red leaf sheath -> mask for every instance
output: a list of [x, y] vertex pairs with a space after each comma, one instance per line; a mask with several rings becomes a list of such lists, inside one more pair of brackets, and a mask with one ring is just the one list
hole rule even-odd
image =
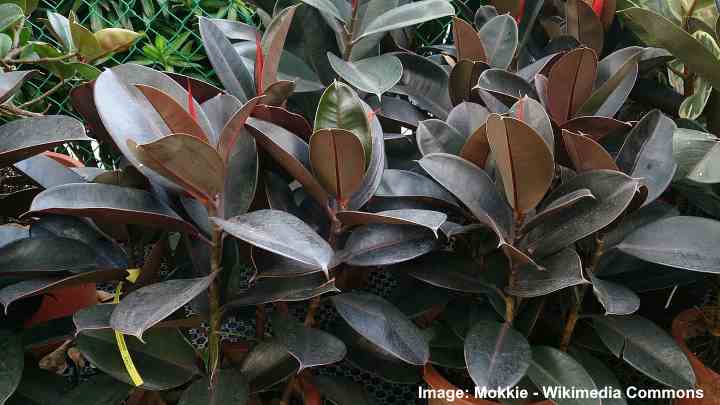
[[592, 8], [597, 16], [602, 16], [604, 7], [604, 0], [594, 0], [592, 6]]
[[192, 93], [192, 88], [190, 79], [188, 77], [187, 81], [188, 103], [188, 111], [193, 120], [197, 121], [197, 113], [195, 109], [195, 105], [194, 100]]
[[517, 15], [515, 17], [517, 24], [520, 24], [524, 15], [525, 10], [525, 6], [526, 0], [520, 0], [518, 3]]
[[264, 92], [263, 76], [264, 70], [264, 57], [262, 47], [260, 34], [258, 32], [256, 35], [256, 50], [255, 73], [255, 79], [256, 89], [257, 95], [262, 95]]

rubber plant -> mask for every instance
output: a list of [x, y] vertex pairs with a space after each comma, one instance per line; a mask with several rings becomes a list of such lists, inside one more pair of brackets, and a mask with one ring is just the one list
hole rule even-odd
[[[676, 122], [656, 109], [631, 122], [618, 119], [640, 74], [668, 60], [666, 52], [653, 48], [605, 49], [607, 24], [596, 13], [613, 2], [568, 2], [565, 8], [526, 0], [514, 18], [484, 6], [473, 23], [453, 20], [453, 43], [429, 47], [423, 56], [402, 47], [402, 38], [414, 24], [455, 14], [445, 0], [345, 2], [309, 0], [300, 5], [258, 8], [266, 21], [264, 31], [235, 21], [199, 18], [199, 28], [208, 57], [225, 91], [193, 79], [131, 64], [113, 67], [74, 91], [74, 101], [94, 137], [108, 138], [125, 158], [120, 171], [55, 170], [33, 154], [58, 143], [87, 140], [81, 123], [65, 117], [27, 118], [0, 127], [8, 135], [0, 156], [44, 186], [23, 217], [31, 227], [3, 226], [2, 270], [23, 279], [0, 290], [8, 316], [23, 316], [21, 305], [59, 284], [68, 285], [81, 278], [119, 281], [113, 303], [95, 306], [74, 314], [74, 346], [103, 373], [62, 396], [65, 400], [114, 403], [130, 398], [153, 395], [178, 404], [319, 403], [324, 398], [339, 404], [371, 404], [375, 400], [354, 381], [318, 374], [315, 369], [344, 361], [393, 382], [415, 384], [438, 374], [464, 389], [563, 386], [585, 389], [621, 386], [601, 357], [615, 356], [660, 383], [678, 389], [692, 389], [696, 380], [688, 359], [666, 332], [638, 314], [640, 291], [677, 285], [716, 271], [718, 221], [684, 215], [662, 200], [679, 167], [672, 150]], [[1, 400], [38, 402], [59, 384], [52, 377], [22, 362], [25, 340], [44, 334], [13, 331], [2, 335], [10, 372], [1, 373]], [[391, 273], [399, 285], [383, 297], [347, 280], [366, 270]], [[221, 326], [230, 316], [255, 323], [255, 336], [235, 345]], [[191, 347], [178, 328], [196, 327], [201, 319], [208, 326], [208, 342], [204, 348]], [[169, 276], [159, 270], [163, 257], [174, 266]], [[142, 261], [137, 253], [149, 243], [151, 253]], [[338, 315], [321, 323], [320, 310]], [[186, 305], [198, 315], [185, 319]], [[549, 395], [536, 398], [572, 403]], [[601, 404], [601, 399], [586, 399], [583, 404]]]
[[[20, 218], [25, 226], [3, 225], [2, 259], [8, 283], [0, 292], [8, 318], [27, 316], [25, 304], [60, 287], [91, 281], [118, 281], [113, 302], [78, 311], [73, 317], [74, 328], [67, 329], [66, 319], [46, 325], [53, 337], [67, 338], [102, 374], [61, 395], [65, 384], [24, 359], [23, 350], [46, 338], [48, 330], [20, 332], [15, 325], [3, 334], [8, 361], [3, 364], [2, 402], [36, 402], [53, 393], [67, 401], [120, 402], [136, 384], [131, 399], [149, 391], [180, 392], [180, 403], [243, 403], [257, 399], [275, 382], [287, 380], [276, 394], [283, 404], [300, 391], [311, 404], [318, 387], [327, 397], [348, 381], [312, 381], [307, 371], [287, 379], [294, 371], [342, 361], [347, 349], [342, 340], [312, 327], [322, 294], [338, 292], [334, 277], [355, 267], [393, 264], [417, 257], [438, 247], [438, 229], [447, 215], [433, 210], [389, 209], [376, 213], [360, 211], [374, 195], [381, 182], [385, 161], [383, 131], [378, 118], [353, 88], [336, 80], [324, 85], [310, 69], [295, 75], [294, 57], [282, 49], [298, 6], [279, 10], [262, 31], [235, 21], [199, 18], [200, 31], [210, 60], [227, 93], [200, 81], [131, 64], [112, 67], [73, 91], [73, 104], [88, 123], [88, 134], [111, 142], [123, 157], [120, 170], [62, 168], [38, 153], [63, 143], [90, 140], [82, 123], [67, 117], [31, 117], [3, 125], [2, 165], [13, 164], [42, 188]], [[251, 306], [258, 332], [239, 368], [233, 367], [231, 346], [222, 344], [222, 319]], [[400, 8], [410, 14], [380, 13], [398, 29], [453, 12], [445, 2], [440, 13], [410, 4]], [[316, 99], [317, 113], [310, 121], [284, 108], [294, 92]], [[242, 266], [232, 266], [252, 244], [251, 260], [261, 268], [248, 289], [239, 290], [236, 282], [244, 273]], [[208, 322], [207, 348], [196, 351], [176, 328], [198, 326], [198, 319]], [[305, 324], [290, 320], [281, 303], [307, 301]], [[273, 338], [264, 335], [265, 303], [279, 302], [272, 318]], [[159, 270], [163, 259], [178, 266], [167, 279]], [[180, 314], [188, 304], [199, 314], [186, 320]], [[297, 177], [302, 187], [290, 189], [290, 177]], [[396, 83], [402, 68], [396, 60], [393, 76]], [[413, 325], [398, 312], [394, 314], [412, 331]], [[410, 361], [422, 364], [422, 357], [409, 357]], [[34, 382], [43, 381], [43, 390], [37, 390]], [[141, 255], [149, 244], [149, 256]]]

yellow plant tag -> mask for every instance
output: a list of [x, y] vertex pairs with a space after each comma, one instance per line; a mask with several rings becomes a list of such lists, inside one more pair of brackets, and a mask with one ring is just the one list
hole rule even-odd
[[[116, 330], [114, 332], [120, 354], [126, 369], [132, 381], [135, 386], [141, 386], [144, 382], [136, 368], [126, 344], [123, 334]], [[115, 292], [115, 295], [113, 301], [115, 304], [119, 303], [123, 285], [123, 282], [119, 282]], [[129, 281], [134, 282], [139, 274], [139, 269], [128, 269], [129, 276], [127, 278]]]
[[128, 275], [126, 278], [129, 282], [134, 283], [136, 282], [140, 274], [141, 269], [137, 268], [132, 268], [134, 269], [127, 269]]

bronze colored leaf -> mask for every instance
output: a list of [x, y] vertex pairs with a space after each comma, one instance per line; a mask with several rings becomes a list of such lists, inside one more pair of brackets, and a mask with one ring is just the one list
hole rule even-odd
[[565, 5], [566, 17], [566, 22], [565, 26], [567, 34], [575, 38], [581, 43], [594, 50], [598, 54], [602, 53], [604, 41], [604, 30], [602, 22], [600, 18], [586, 2], [582, 0], [568, 0]]
[[260, 102], [263, 97], [259, 96], [253, 98], [246, 103], [238, 110], [234, 113], [221, 130], [217, 149], [226, 164], [229, 162], [230, 154], [232, 152], [238, 137], [241, 136], [245, 123], [253, 112], [256, 105]]
[[594, 51], [588, 48], [579, 48], [565, 54], [550, 70], [548, 81], [548, 108], [550, 115], [557, 123], [561, 124], [572, 118], [586, 100], [591, 96], [597, 72], [597, 57]]
[[506, 196], [511, 205], [517, 212], [524, 213], [534, 208], [544, 196], [549, 188], [554, 176], [554, 161], [547, 144], [538, 133], [521, 121], [513, 118], [503, 118], [498, 115], [490, 115], [487, 124], [487, 137], [496, 160], [498, 169], [502, 178]]
[[176, 183], [182, 185], [187, 192], [202, 201], [211, 201], [224, 190], [225, 165], [219, 154], [210, 145], [195, 137], [184, 134], [174, 134], [150, 143], [135, 146], [137, 157], [142, 163]]
[[297, 6], [293, 6], [284, 9], [278, 12], [266, 29], [261, 42], [262, 49], [265, 59], [262, 79], [265, 90], [277, 82], [277, 78], [278, 70], [287, 34], [290, 28]]
[[207, 141], [208, 137], [189, 113], [184, 110], [174, 99], [156, 88], [149, 86], [140, 84], [136, 84], [136, 86], [150, 102], [163, 119], [172, 133], [181, 133], [191, 135], [199, 139]]
[[467, 140], [461, 150], [459, 156], [473, 163], [479, 167], [484, 168], [488, 157], [490, 153], [490, 146], [487, 138], [486, 129], [486, 125], [483, 125], [472, 134]]
[[577, 134], [566, 130], [562, 130], [563, 143], [570, 159], [577, 172], [605, 169], [620, 171], [612, 157], [602, 146], [588, 137], [581, 134]]
[[359, 138], [351, 131], [335, 128], [317, 130], [310, 139], [310, 161], [315, 175], [319, 182], [328, 192], [337, 197], [342, 205], [360, 186], [364, 177], [365, 165], [365, 151]]
[[304, 190], [323, 206], [327, 203], [327, 193], [310, 171], [309, 145], [298, 136], [277, 125], [250, 117], [247, 127], [255, 138], [259, 146], [263, 149], [284, 169], [303, 185]]
[[478, 79], [483, 71], [490, 67], [483, 62], [474, 62], [467, 60], [460, 60], [453, 68], [448, 79], [449, 83], [449, 96], [453, 106], [461, 103], [470, 100], [471, 96], [471, 90], [477, 83]]
[[486, 62], [485, 52], [477, 32], [475, 30], [469, 23], [457, 17], [453, 17], [453, 27], [452, 25], [454, 43], [457, 51], [457, 56], [458, 60], [482, 61]]

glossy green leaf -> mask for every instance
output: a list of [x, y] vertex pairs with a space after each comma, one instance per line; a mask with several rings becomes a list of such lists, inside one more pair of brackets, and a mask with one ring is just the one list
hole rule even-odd
[[75, 405], [91, 403], [98, 405], [113, 405], [124, 401], [128, 396], [132, 388], [129, 384], [121, 383], [111, 376], [103, 374], [91, 377], [60, 397], [58, 401], [60, 405]]
[[329, 244], [306, 224], [296, 217], [283, 211], [273, 210], [260, 210], [225, 220], [218, 218], [212, 218], [212, 221], [224, 231], [235, 237], [253, 245], [283, 256], [308, 264], [320, 266], [326, 274], [332, 263], [334, 253]]
[[493, 18], [486, 23], [480, 28], [479, 35], [483, 45], [487, 59], [488, 64], [493, 67], [503, 69], [507, 69], [515, 55], [518, 44], [518, 29], [517, 24], [512, 16], [504, 14]]
[[[709, 100], [712, 90], [712, 86], [709, 81], [702, 77], [696, 77], [692, 84], [693, 90], [692, 94], [683, 101], [678, 112], [680, 117], [690, 119], [696, 119], [701, 116]], [[720, 58], [720, 48], [712, 35], [703, 31], [696, 31], [691, 35], [707, 48], [716, 58]]]
[[691, 71], [700, 75], [711, 82], [714, 88], [720, 87], [720, 72], [715, 68], [718, 58], [701, 43], [686, 32], [681, 27], [662, 16], [650, 10], [632, 6], [617, 13], [631, 23], [633, 30], [641, 34], [641, 39], [649, 45], [667, 49], [680, 61], [687, 65]]
[[[589, 373], [585, 370], [583, 366], [569, 355], [554, 348], [546, 346], [537, 346], [532, 348], [532, 363], [527, 373], [529, 377], [535, 385], [541, 388], [566, 387], [571, 387], [582, 390], [596, 390], [598, 388]], [[559, 396], [551, 399], [559, 405], [599, 405], [604, 402], [598, 398], [586, 398], [580, 397], [576, 398]]]
[[335, 81], [324, 92], [318, 104], [314, 127], [315, 130], [335, 128], [347, 130], [355, 134], [360, 140], [363, 146], [365, 153], [365, 162], [369, 162], [371, 156], [373, 144], [369, 119], [357, 94], [352, 88], [345, 84]]
[[674, 133], [673, 140], [673, 155], [675, 160], [678, 164], [678, 168], [675, 174], [675, 179], [686, 179], [701, 183], [716, 183], [720, 182], [720, 168], [716, 167], [716, 163], [720, 161], [720, 157], [717, 156], [720, 150], [720, 140], [714, 135], [709, 133], [683, 128], [677, 128]]
[[48, 23], [53, 34], [60, 44], [68, 51], [73, 50], [75, 46], [72, 39], [72, 35], [70, 31], [70, 24], [68, 19], [61, 14], [47, 10], [47, 17]]
[[24, 18], [24, 13], [22, 8], [16, 4], [8, 3], [0, 5], [0, 31], [5, 31], [18, 22]]
[[355, 292], [337, 295], [331, 298], [340, 316], [360, 335], [402, 361], [414, 365], [423, 365], [427, 363], [429, 356], [428, 344], [417, 327], [409, 320], [400, 311], [387, 301], [377, 296], [366, 293]]
[[674, 340], [663, 330], [647, 319], [637, 316], [618, 317], [613, 315], [593, 318], [594, 328], [606, 346], [614, 355], [648, 376], [661, 383], [676, 389], [689, 389], [695, 386], [695, 375], [688, 359]]
[[[126, 339], [129, 351], [135, 365], [144, 380], [142, 388], [150, 390], [164, 390], [174, 388], [184, 384], [200, 371], [197, 365], [195, 352], [192, 347], [176, 329], [157, 329], [146, 333], [144, 344], [133, 338]], [[126, 383], [132, 383], [121, 357], [118, 355], [116, 338], [112, 331], [88, 331], [81, 334], [76, 341], [78, 348], [85, 358], [92, 362], [100, 370]]]
[[485, 388], [489, 390], [510, 388], [516, 385], [524, 376], [530, 365], [533, 355], [529, 344], [523, 335], [515, 330], [509, 323], [486, 322], [478, 322], [470, 330], [465, 338], [464, 349], [466, 363], [470, 374], [476, 386], [481, 389]]
[[77, 48], [77, 52], [90, 62], [102, 56], [105, 52], [92, 32], [77, 22], [70, 21], [70, 30], [75, 47]]
[[452, 5], [447, 0], [422, 0], [420, 1], [408, 3], [392, 9], [380, 15], [368, 23], [360, 36], [354, 39], [354, 42], [361, 38], [375, 34], [412, 26], [443, 17], [454, 15], [455, 11]]
[[[249, 397], [249, 386], [247, 380], [241, 373], [234, 369], [220, 369], [216, 371], [214, 384], [211, 384], [207, 378], [203, 378], [196, 381], [185, 390], [179, 400], [178, 405], [246, 405]], [[209, 390], [212, 385], [213, 389]]]

